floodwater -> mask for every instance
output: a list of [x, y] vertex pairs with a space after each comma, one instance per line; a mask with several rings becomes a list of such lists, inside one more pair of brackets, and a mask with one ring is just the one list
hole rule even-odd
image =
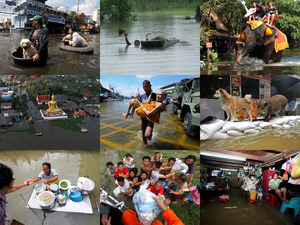
[[296, 49], [298, 50], [294, 50], [287, 52], [283, 52], [281, 62], [277, 63], [271, 62], [268, 64], [266, 64], [261, 60], [254, 58], [245, 57], [242, 61], [243, 64], [244, 62], [244, 66], [241, 66], [236, 63], [235, 58], [232, 58], [232, 60], [221, 60], [215, 63], [210, 64], [208, 67], [202, 67], [200, 70], [200, 74], [205, 75], [255, 75], [262, 74], [267, 75], [265, 74], [272, 75], [296, 75], [300, 74], [300, 50]]
[[[38, 136], [25, 132], [12, 132], [0, 134], [0, 150], [39, 150], [37, 149], [50, 150], [60, 149], [69, 150], [77, 150], [81, 149], [88, 150], [99, 150], [99, 124], [100, 122], [99, 117], [97, 118], [86, 117], [82, 122], [84, 123], [81, 125], [89, 131], [86, 133], [81, 133], [69, 130], [54, 126], [52, 121], [36, 120], [34, 125], [37, 131], [42, 133], [42, 136]], [[28, 122], [23, 120], [22, 122], [14, 123], [14, 127], [8, 128], [14, 130], [28, 128]], [[7, 129], [0, 129], [0, 131], [4, 131]]]
[[[284, 215], [280, 211], [280, 205], [278, 202], [276, 206], [272, 207], [266, 204], [264, 204], [263, 200], [258, 200], [257, 204], [253, 203], [249, 204], [247, 200], [247, 196], [243, 194], [238, 188], [231, 188], [230, 199], [229, 203], [218, 202], [218, 197], [223, 194], [217, 194], [209, 198], [205, 197], [205, 205], [201, 206], [201, 212], [200, 221], [201, 225], [225, 225], [230, 224], [235, 225], [239, 225], [243, 224], [248, 225], [258, 225], [256, 224], [265, 225], [292, 225], [294, 220], [293, 219], [293, 210], [289, 211], [287, 210]], [[201, 198], [203, 197], [203, 193], [201, 193]]]
[[[199, 40], [200, 36], [199, 29], [199, 23], [195, 19], [185, 20], [183, 16], [162, 15], [157, 13], [141, 13], [137, 15], [137, 21], [127, 22], [103, 22], [101, 25], [101, 74], [111, 75], [126, 74], [133, 74], [146, 75], [153, 74], [194, 75], [199, 74], [199, 63], [200, 51]], [[139, 47], [133, 47], [134, 40], [145, 40], [147, 32], [152, 34], [147, 37], [152, 38], [160, 35], [169, 38], [179, 38], [180, 42], [174, 45], [164, 49], [143, 49]], [[128, 33], [128, 38], [132, 45], [127, 46], [123, 36], [118, 36], [118, 28], [124, 28]]]
[[201, 150], [237, 150], [235, 149], [244, 150], [268, 150], [272, 149], [276, 150], [280, 150], [284, 149], [289, 150], [299, 150], [300, 142], [300, 124], [294, 126], [289, 129], [269, 129], [261, 132], [257, 134], [250, 134], [246, 136], [230, 137], [226, 139], [220, 140], [213, 140], [201, 141], [200, 146]]
[[122, 112], [126, 112], [130, 99], [126, 99], [122, 101], [106, 102], [100, 104], [100, 118], [101, 116], [100, 125], [100, 149], [103, 150], [107, 149], [110, 150], [141, 150], [145, 149], [149, 150], [153, 149], [154, 150], [186, 150], [184, 149], [193, 150], [198, 150], [200, 142], [199, 140], [188, 137], [184, 132], [182, 126], [182, 121], [175, 115], [171, 111], [171, 105], [167, 105], [167, 111], [161, 113], [160, 124], [155, 124], [154, 128], [152, 141], [146, 145], [143, 143], [141, 130], [140, 129], [141, 119], [135, 114], [133, 118], [128, 117], [126, 120], [122, 115]]
[[[42, 170], [42, 163], [46, 161], [50, 162], [52, 166], [57, 172], [59, 176], [59, 179], [67, 179], [71, 181], [71, 183], [76, 185], [78, 177], [87, 176], [94, 181], [95, 185], [94, 193], [99, 204], [100, 193], [99, 189], [100, 185], [99, 177], [100, 171], [99, 169], [100, 151], [41, 151], [37, 150], [35, 151], [1, 151], [0, 158], [0, 162], [10, 167], [14, 172], [15, 184], [23, 183], [27, 179], [34, 179]], [[53, 212], [34, 209], [35, 213], [30, 210], [17, 191], [16, 191], [7, 195], [7, 213], [8, 219], [15, 219], [27, 225], [42, 225], [65, 224], [79, 225], [84, 224], [100, 224], [100, 215], [90, 215], [73, 213]], [[33, 185], [20, 189], [21, 194], [23, 195], [26, 201], [28, 201], [31, 195], [34, 186]], [[97, 209], [93, 195], [94, 194], [90, 194], [94, 214], [97, 210]]]
[[82, 54], [76, 53], [60, 50], [59, 45], [63, 37], [62, 35], [54, 34], [50, 34], [49, 38], [48, 47], [48, 56], [47, 64], [42, 66], [26, 67], [19, 66], [15, 64], [11, 55], [11, 51], [17, 48], [22, 38], [27, 38], [29, 32], [23, 32], [1, 33], [0, 31], [0, 41], [2, 45], [0, 52], [1, 57], [0, 64], [1, 70], [1, 74], [26, 75], [62, 75], [60, 74], [69, 75], [94, 75], [100, 73], [100, 68], [99, 64], [100, 60], [100, 34], [82, 34], [82, 36], [88, 43], [90, 45], [94, 47], [94, 54]]

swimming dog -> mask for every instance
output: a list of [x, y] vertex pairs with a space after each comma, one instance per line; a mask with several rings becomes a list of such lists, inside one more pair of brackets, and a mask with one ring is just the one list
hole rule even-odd
[[36, 49], [32, 46], [32, 42], [28, 39], [22, 39], [20, 43], [21, 48], [22, 46], [23, 52], [23, 58], [26, 59], [30, 59], [37, 53]]
[[245, 95], [245, 98], [241, 98], [235, 97], [227, 93], [224, 89], [220, 88], [219, 88], [214, 95], [214, 97], [218, 98], [221, 100], [221, 104], [224, 111], [225, 110], [227, 117], [226, 121], [227, 119], [228, 121], [231, 115], [231, 121], [234, 121], [235, 113], [243, 109], [244, 113], [244, 121], [246, 117], [245, 109], [247, 111], [250, 117], [251, 122], [252, 120], [252, 115], [253, 107], [250, 94]]

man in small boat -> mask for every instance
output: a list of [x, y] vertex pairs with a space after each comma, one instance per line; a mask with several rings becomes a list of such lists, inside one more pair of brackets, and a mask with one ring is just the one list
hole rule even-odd
[[27, 181], [24, 182], [24, 184], [14, 184], [13, 172], [12, 169], [5, 165], [1, 163], [0, 164], [0, 210], [0, 224], [7, 224], [5, 223], [6, 215], [6, 205], [7, 203], [6, 198], [6, 194], [12, 193], [13, 192], [23, 187], [28, 186], [29, 186], [29, 182]]
[[40, 181], [42, 179], [44, 179], [44, 184], [53, 183], [59, 184], [58, 175], [55, 169], [51, 169], [51, 164], [48, 162], [44, 162], [42, 165], [43, 169], [40, 173], [37, 178], [27, 180], [29, 183], [30, 184]]
[[69, 45], [73, 47], [86, 47], [88, 45], [86, 41], [75, 31], [75, 27], [71, 27], [73, 28], [69, 28], [68, 32], [69, 34], [62, 39], [62, 42], [67, 45]]
[[[43, 19], [41, 16], [37, 15], [30, 19], [32, 21], [32, 25], [35, 29], [34, 30], [30, 32], [29, 36], [26, 38], [28, 39], [32, 42], [34, 47], [37, 51], [37, 53], [32, 57], [33, 61], [46, 61], [46, 60], [48, 56], [48, 50], [47, 45], [48, 47], [49, 30], [45, 27], [43, 25]], [[17, 52], [21, 52], [23, 51], [20, 45], [17, 49], [12, 51], [12, 53]]]

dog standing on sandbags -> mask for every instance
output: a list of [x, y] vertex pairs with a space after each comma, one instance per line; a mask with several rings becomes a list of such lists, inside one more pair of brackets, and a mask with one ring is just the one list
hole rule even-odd
[[226, 112], [227, 118], [228, 121], [231, 115], [231, 121], [234, 121], [235, 113], [241, 110], [245, 111], [244, 112], [244, 121], [246, 117], [245, 109], [247, 111], [250, 117], [251, 123], [252, 121], [252, 115], [253, 107], [251, 99], [251, 94], [249, 94], [245, 95], [245, 98], [241, 98], [235, 97], [226, 92], [223, 88], [219, 88], [213, 96], [220, 99], [223, 110]]
[[35, 48], [33, 47], [32, 42], [28, 39], [22, 39], [20, 43], [21, 48], [22, 46], [23, 52], [23, 59], [31, 59], [37, 52]]

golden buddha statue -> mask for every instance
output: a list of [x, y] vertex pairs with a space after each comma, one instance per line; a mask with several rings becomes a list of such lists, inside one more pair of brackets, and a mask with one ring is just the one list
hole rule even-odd
[[54, 94], [52, 94], [51, 99], [52, 100], [48, 102], [49, 109], [45, 111], [48, 113], [59, 113], [62, 111], [57, 107], [57, 103], [54, 99]]

